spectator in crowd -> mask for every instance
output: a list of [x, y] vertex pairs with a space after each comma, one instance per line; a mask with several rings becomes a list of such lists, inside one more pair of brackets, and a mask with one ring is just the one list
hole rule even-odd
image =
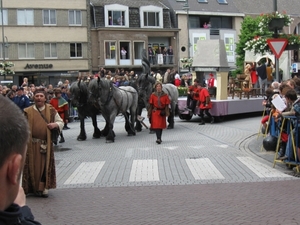
[[41, 224], [33, 219], [34, 217], [30, 209], [26, 204], [26, 197], [22, 187], [20, 187], [20, 180], [26, 155], [27, 144], [29, 137], [29, 129], [28, 124], [24, 116], [17, 108], [17, 106], [6, 98], [0, 95], [0, 170], [0, 224], [11, 225], [28, 225]]
[[126, 59], [126, 56], [127, 52], [124, 47], [122, 47], [120, 53], [121, 55], [121, 59]]
[[181, 83], [181, 79], [179, 73], [178, 75], [178, 71], [175, 71], [174, 81], [174, 85], [177, 87], [179, 87]]
[[162, 50], [163, 58], [163, 64], [165, 65], [167, 62], [168, 55], [168, 51], [167, 47], [164, 47], [163, 52]]
[[149, 47], [148, 50], [149, 63], [152, 64], [156, 64], [155, 55], [155, 53], [151, 47]]
[[165, 84], [169, 82], [170, 71], [171, 73], [170, 69], [167, 69], [163, 77], [163, 83]]
[[[62, 93], [60, 88], [56, 88], [54, 91], [54, 97], [50, 100], [50, 104], [55, 108], [61, 118], [64, 122], [64, 125], [63, 130], [71, 129], [67, 126], [68, 122], [69, 116], [69, 111], [68, 102], [62, 97]], [[65, 141], [63, 134], [63, 132], [61, 132], [60, 135], [60, 139], [59, 143], [64, 143]]]
[[26, 108], [30, 106], [30, 102], [28, 97], [24, 94], [24, 88], [22, 87], [18, 87], [17, 90], [16, 95], [13, 99], [14, 103], [23, 111]]
[[46, 103], [47, 93], [44, 88], [35, 89], [34, 96], [34, 105], [27, 108], [24, 111], [30, 127], [30, 138], [27, 147], [27, 157], [25, 163], [22, 179], [22, 185], [26, 194], [32, 193], [38, 196], [44, 197], [48, 197], [48, 189], [56, 188], [56, 182], [55, 163], [53, 145], [51, 137], [51, 129], [57, 129], [62, 130], [63, 126], [63, 122], [59, 115], [53, 106]]
[[181, 79], [181, 84], [180, 85], [181, 87], [185, 87], [188, 88], [189, 86], [189, 80], [186, 74], [184, 74]]
[[262, 62], [260, 61], [257, 63], [258, 67], [256, 69], [258, 75], [258, 79], [260, 88], [260, 95], [264, 95], [267, 89], [267, 78], [266, 65], [267, 65], [269, 61], [268, 56], [266, 59], [266, 63], [264, 64], [260, 63]]
[[28, 86], [28, 78], [26, 77], [23, 78], [23, 82], [21, 86], [21, 87], [25, 87]]
[[167, 52], [169, 60], [169, 64], [173, 64], [173, 55], [174, 55], [173, 51], [172, 46], [169, 46], [169, 48]]

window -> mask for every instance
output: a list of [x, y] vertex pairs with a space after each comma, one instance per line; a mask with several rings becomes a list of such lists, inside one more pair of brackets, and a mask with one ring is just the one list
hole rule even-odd
[[226, 0], [217, 0], [219, 4], [228, 4]]
[[71, 58], [82, 57], [82, 44], [80, 43], [70, 43], [70, 56]]
[[18, 53], [19, 59], [25, 58], [23, 59], [30, 58], [35, 58], [34, 49], [34, 44], [24, 43], [26, 44], [19, 44], [18, 47]]
[[108, 11], [108, 25], [110, 26], [115, 25], [120, 26], [124, 26], [125, 24], [125, 11]]
[[82, 25], [82, 15], [80, 10], [69, 10], [69, 25]]
[[192, 28], [198, 28], [202, 27], [200, 25], [200, 20], [199, 16], [189, 16], [189, 27]]
[[120, 26], [129, 27], [129, 11], [128, 6], [121, 5], [117, 4], [113, 4], [111, 5], [105, 5], [105, 26]]
[[18, 9], [17, 12], [17, 24], [20, 25], [34, 25], [34, 15], [33, 10], [27, 9]]
[[207, 0], [198, 0], [198, 3], [207, 3]]
[[117, 43], [113, 42], [105, 42], [105, 54], [106, 54], [105, 58], [108, 59], [116, 59], [116, 48], [115, 44]]
[[[3, 59], [3, 45], [4, 44], [0, 43], [0, 58]], [[4, 48], [5, 54], [4, 52], [5, 56], [4, 54], [6, 60], [7, 58], [8, 60], [8, 49], [5, 45]]]
[[43, 10], [43, 24], [46, 25], [56, 25], [56, 10]]
[[57, 50], [56, 43], [45, 43], [44, 46], [44, 57], [47, 58], [57, 58]]
[[141, 7], [140, 8], [140, 13], [141, 19], [140, 17], [141, 23], [141, 27], [145, 27], [150, 28], [148, 27], [159, 28], [163, 28], [163, 11], [161, 7], [151, 6], [143, 6]]
[[159, 12], [144, 12], [144, 26], [158, 26], [159, 28]]
[[[8, 23], [8, 10], [7, 9], [3, 9], [3, 25], [7, 25]], [[2, 25], [2, 13], [0, 9], [0, 25]]]

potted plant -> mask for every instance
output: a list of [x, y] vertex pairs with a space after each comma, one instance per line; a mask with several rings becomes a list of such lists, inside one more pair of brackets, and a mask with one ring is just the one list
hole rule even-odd
[[10, 62], [1, 62], [0, 65], [0, 75], [4, 76], [5, 75], [10, 75], [15, 74], [14, 70], [11, 68], [14, 67], [14, 63]]
[[[280, 21], [283, 21], [283, 26], [288, 26], [292, 23], [293, 19], [288, 15], [284, 13], [280, 14], [282, 13], [274, 12], [276, 13], [268, 14], [263, 14], [259, 16], [259, 19], [258, 30], [256, 34], [254, 34], [253, 39], [246, 42], [244, 50], [247, 50], [252, 51], [256, 54], [263, 54], [267, 52], [271, 52], [266, 40], [272, 38], [275, 33], [273, 28], [271, 32], [269, 29], [270, 23], [276, 23], [271, 21], [277, 21], [277, 24], [278, 25], [270, 25], [278, 29], [282, 24], [276, 19], [280, 19]], [[288, 40], [288, 44], [286, 49], [285, 50], [295, 49], [300, 42], [299, 35], [293, 34], [278, 34], [278, 38], [285, 38]]]
[[274, 31], [272, 30], [276, 29], [281, 29], [285, 26], [289, 26], [292, 23], [293, 19], [288, 15], [284, 12], [283, 13], [279, 13], [277, 10], [276, 12], [267, 14], [261, 14], [260, 16], [260, 20], [259, 27], [260, 31], [262, 31], [266, 29]]

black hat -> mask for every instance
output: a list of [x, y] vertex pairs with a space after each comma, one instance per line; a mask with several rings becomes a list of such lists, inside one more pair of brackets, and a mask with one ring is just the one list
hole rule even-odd
[[24, 88], [20, 86], [16, 89], [17, 91], [22, 90], [23, 92]]

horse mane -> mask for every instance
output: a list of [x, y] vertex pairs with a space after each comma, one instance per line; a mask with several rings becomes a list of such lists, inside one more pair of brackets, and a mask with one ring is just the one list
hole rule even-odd
[[156, 80], [151, 76], [147, 74], [141, 74], [138, 78], [138, 83], [150, 82], [153, 86], [154, 85]]
[[98, 80], [96, 79], [94, 79], [89, 82], [89, 86], [88, 89], [93, 93], [97, 92], [98, 88]]

